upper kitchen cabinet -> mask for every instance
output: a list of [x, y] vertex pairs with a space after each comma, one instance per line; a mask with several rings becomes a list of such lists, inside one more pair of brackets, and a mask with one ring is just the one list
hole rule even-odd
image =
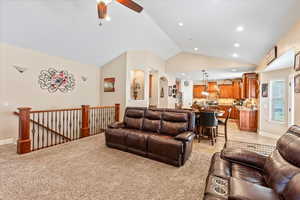
[[233, 98], [236, 99], [241, 99], [242, 87], [242, 80], [233, 80], [233, 86], [232, 84], [233, 92]]
[[218, 87], [217, 82], [208, 82], [208, 87], [207, 91], [210, 92], [218, 92]]
[[193, 98], [205, 98], [202, 94], [203, 91], [205, 91], [205, 85], [194, 85], [193, 88]]
[[219, 98], [233, 98], [233, 86], [231, 85], [221, 84], [223, 85], [219, 85], [219, 92], [220, 92], [219, 94]]
[[258, 74], [254, 73], [245, 73], [247, 74], [243, 74], [243, 78], [242, 97], [243, 99], [252, 98], [258, 98]]

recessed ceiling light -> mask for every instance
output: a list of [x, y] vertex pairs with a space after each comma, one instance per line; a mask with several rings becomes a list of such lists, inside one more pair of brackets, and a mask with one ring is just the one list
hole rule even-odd
[[242, 26], [238, 26], [236, 29], [237, 32], [240, 32], [244, 31], [244, 27]]
[[236, 53], [235, 53], [231, 56], [235, 58], [239, 57], [240, 56]]
[[184, 24], [181, 22], [179, 22], [178, 25], [182, 27]]
[[232, 72], [236, 72], [238, 70], [236, 69], [232, 69]]
[[195, 51], [199, 51], [198, 50], [197, 46], [196, 48], [194, 48]]
[[238, 47], [236, 48], [240, 47], [240, 44], [239, 43], [234, 43], [234, 47]]

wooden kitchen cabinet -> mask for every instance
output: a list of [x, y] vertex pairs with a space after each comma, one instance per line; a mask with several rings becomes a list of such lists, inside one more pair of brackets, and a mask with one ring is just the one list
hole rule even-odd
[[208, 87], [207, 91], [210, 92], [217, 92], [218, 91], [218, 87], [217, 82], [208, 82]]
[[239, 113], [238, 109], [234, 106], [226, 105], [219, 105], [218, 108], [220, 110], [225, 111], [224, 115], [220, 118], [225, 118], [227, 117], [229, 108], [232, 108], [232, 113], [231, 111], [230, 119], [239, 119]]
[[256, 132], [257, 130], [257, 111], [255, 110], [249, 110], [247, 109], [243, 110], [243, 109], [238, 112], [240, 113], [239, 126], [240, 130], [247, 131]]
[[241, 91], [242, 93], [241, 89], [242, 90], [241, 88], [242, 80], [233, 80], [233, 86], [232, 84], [233, 92], [233, 98], [236, 99], [241, 99]]
[[242, 95], [242, 99], [253, 98], [258, 98], [258, 74], [254, 73], [246, 73], [244, 74], [243, 75], [243, 80]]
[[235, 106], [234, 107], [233, 105], [231, 116], [230, 118], [233, 119], [239, 119], [239, 114], [240, 116], [239, 111]]
[[193, 88], [193, 98], [204, 98], [206, 97], [202, 95], [202, 92], [205, 91], [205, 85], [194, 85]]
[[219, 98], [233, 98], [233, 86], [231, 85], [219, 85], [219, 92], [220, 92], [219, 94]]

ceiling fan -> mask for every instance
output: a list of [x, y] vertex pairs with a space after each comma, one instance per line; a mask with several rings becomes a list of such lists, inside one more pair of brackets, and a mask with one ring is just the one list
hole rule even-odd
[[[112, 2], [112, 0], [97, 0], [98, 4], [97, 5], [98, 11], [98, 15], [99, 19], [106, 19], [108, 17], [107, 12], [107, 8], [108, 4]], [[142, 12], [143, 8], [138, 4], [131, 0], [114, 0], [121, 4], [125, 6], [134, 11], [139, 13]]]

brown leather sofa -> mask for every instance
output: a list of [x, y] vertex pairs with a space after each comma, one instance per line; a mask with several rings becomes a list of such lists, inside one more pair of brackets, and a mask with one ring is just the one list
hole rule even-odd
[[207, 179], [204, 200], [222, 200], [226, 199], [233, 200], [300, 200], [300, 126], [292, 126], [278, 141], [275, 150], [268, 156], [266, 156], [246, 150], [231, 148], [226, 148], [220, 153], [216, 153], [212, 158], [211, 165]]
[[117, 122], [109, 125], [105, 132], [106, 146], [115, 148], [137, 154], [177, 166], [182, 166], [188, 159], [192, 151], [194, 132], [194, 113], [189, 111], [168, 109], [152, 109], [132, 107], [128, 107], [125, 111], [123, 122]]

